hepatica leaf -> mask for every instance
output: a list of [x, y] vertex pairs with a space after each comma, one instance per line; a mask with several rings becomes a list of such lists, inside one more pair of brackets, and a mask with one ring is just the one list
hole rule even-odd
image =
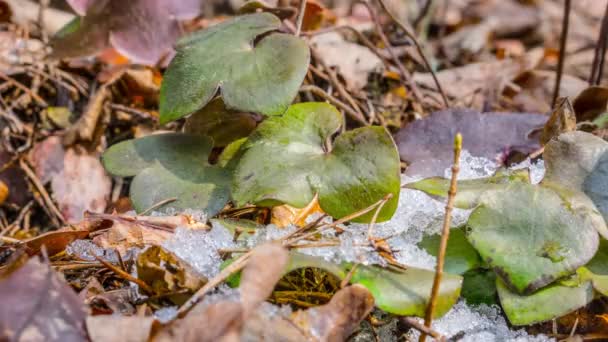
[[[562, 134], [546, 145], [544, 156], [547, 170], [543, 182], [557, 184], [578, 191], [584, 192], [593, 202], [606, 221], [608, 222], [608, 143], [602, 139], [585, 132], [576, 131]], [[608, 231], [599, 231], [604, 238], [608, 238]]]
[[547, 321], [557, 317], [563, 316], [588, 304], [593, 298], [593, 289], [590, 281], [581, 280], [569, 285], [558, 283], [548, 286], [530, 295], [521, 295], [513, 292], [505, 285], [501, 279], [497, 279], [496, 283], [501, 305], [512, 325], [527, 325]]
[[[490, 177], [458, 181], [458, 190], [454, 199], [454, 205], [459, 208], [468, 209], [473, 208], [477, 205], [482, 194], [488, 191], [502, 189], [508, 186], [511, 182], [520, 181], [529, 183], [529, 170], [499, 170], [496, 174]], [[435, 198], [447, 198], [450, 185], [450, 180], [442, 177], [432, 177], [404, 185], [408, 188], [422, 191]]]
[[[298, 208], [306, 206], [318, 192], [320, 205], [323, 211], [334, 217], [342, 217], [368, 207], [389, 194], [394, 196], [383, 206], [377, 221], [387, 221], [393, 214], [397, 206], [400, 187], [398, 154], [391, 136], [381, 127], [368, 127], [352, 130], [337, 137], [332, 143], [330, 139], [343, 123], [342, 115], [331, 105], [324, 103], [302, 103], [291, 106], [283, 117], [271, 117], [258, 126], [241, 148], [242, 156], [234, 174], [233, 185], [233, 197], [238, 205], [253, 203], [260, 205], [274, 205], [282, 202]], [[358, 222], [367, 222], [373, 217], [373, 212], [354, 220]]]
[[[358, 265], [352, 272], [350, 280], [351, 284], [360, 284], [367, 288], [373, 295], [377, 307], [392, 314], [423, 317], [430, 297], [430, 291], [434, 278], [434, 272], [427, 270], [410, 267], [405, 270], [391, 270], [376, 266]], [[346, 276], [353, 267], [350, 263], [335, 264], [327, 261], [322, 258], [305, 255], [298, 253], [291, 253], [287, 272], [300, 268], [313, 267], [323, 269], [342, 279]], [[435, 313], [435, 317], [442, 316], [455, 304], [459, 297], [462, 284], [462, 276], [445, 273], [442, 279]]]
[[[283, 113], [296, 95], [308, 68], [310, 53], [306, 42], [292, 35], [271, 33], [280, 27], [281, 21], [270, 13], [256, 13], [235, 18], [194, 34], [181, 40], [177, 45], [177, 54], [170, 64], [161, 87], [160, 104], [160, 122], [164, 123], [181, 118], [198, 110], [205, 106], [219, 90], [226, 106], [236, 110], [256, 112], [268, 115], [279, 115]], [[254, 43], [256, 39], [265, 34], [269, 34]]]
[[485, 193], [482, 197], [480, 204], [472, 213], [467, 223], [467, 238], [485, 261], [490, 265], [511, 289], [519, 293], [528, 294], [551, 283], [557, 279], [570, 275], [590, 260], [598, 248], [599, 238], [596, 225], [603, 224], [603, 220], [598, 221], [591, 210], [573, 210], [567, 198], [562, 197], [564, 193], [559, 193], [549, 188], [517, 182], [502, 190]]
[[[453, 228], [450, 232], [445, 259], [444, 270], [449, 273], [456, 274], [463, 274], [469, 270], [482, 266], [482, 261], [477, 252], [466, 238], [464, 231], [460, 228]], [[432, 255], [436, 257], [438, 253], [441, 239], [441, 235], [432, 235], [430, 236], [425, 236], [419, 244], [419, 246]]]
[[142, 138], [124, 141], [109, 148], [102, 157], [103, 164], [107, 171], [114, 175], [126, 177], [135, 176], [131, 185], [130, 194], [133, 205], [136, 211], [140, 212], [164, 200], [177, 197], [177, 200], [166, 204], [155, 210], [163, 211], [193, 209], [203, 210], [209, 217], [220, 211], [230, 198], [229, 186], [230, 182], [230, 173], [223, 168], [208, 164], [208, 157], [212, 147], [211, 138], [187, 134], [171, 133], [146, 136]]

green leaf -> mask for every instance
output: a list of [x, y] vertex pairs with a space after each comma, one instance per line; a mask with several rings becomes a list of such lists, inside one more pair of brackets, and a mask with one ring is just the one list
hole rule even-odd
[[[544, 156], [546, 167], [546, 173], [544, 182], [550, 182], [575, 190], [582, 191], [590, 197], [608, 223], [608, 142], [598, 137], [588, 133], [577, 131], [563, 134], [546, 145]], [[600, 232], [604, 238], [608, 238], [608, 231]]]
[[193, 134], [212, 137], [215, 147], [223, 147], [238, 139], [248, 136], [255, 128], [257, 123], [251, 114], [228, 109], [220, 98], [216, 98], [209, 103], [203, 108], [187, 118], [184, 128], [185, 132]]
[[[482, 266], [482, 261], [478, 253], [466, 238], [464, 231], [460, 228], [453, 228], [450, 232], [445, 258], [444, 271], [449, 273], [462, 275], [469, 270]], [[430, 254], [437, 257], [441, 239], [441, 235], [433, 235], [431, 236], [425, 236], [419, 244], [420, 247], [424, 249]]]
[[[342, 115], [332, 106], [326, 103], [300, 103], [290, 107], [284, 116], [269, 118], [261, 124], [241, 147], [242, 156], [236, 169], [233, 181], [233, 196], [237, 204], [254, 203], [260, 205], [274, 205], [284, 203], [300, 208], [306, 206], [318, 192], [320, 207], [332, 217], [343, 217], [370, 206], [390, 194], [394, 195], [384, 206], [378, 217], [378, 222], [389, 220], [397, 206], [400, 187], [400, 170], [398, 154], [391, 136], [381, 127], [366, 127], [349, 131], [337, 137], [331, 146], [331, 138], [343, 123]], [[374, 213], [372, 212], [353, 220], [357, 222], [369, 222]]]
[[[484, 192], [488, 191], [501, 189], [513, 181], [520, 181], [529, 183], [529, 171], [525, 169], [523, 170], [498, 170], [495, 175], [490, 177], [458, 181], [458, 186], [456, 195], [454, 199], [454, 206], [458, 208], [468, 209], [473, 208], [479, 203], [479, 198]], [[431, 177], [415, 182], [406, 184], [404, 187], [422, 191], [435, 198], [443, 199], [447, 198], [450, 185], [450, 179], [439, 177]]]
[[130, 186], [130, 195], [133, 206], [137, 212], [141, 212], [162, 201], [173, 198], [178, 199], [154, 209], [163, 212], [182, 211], [186, 209], [202, 210], [209, 216], [216, 215], [230, 199], [229, 189], [231, 176], [229, 172], [221, 167], [210, 165], [207, 160], [212, 147], [210, 138], [186, 134], [173, 133], [146, 136], [142, 138], [125, 141], [111, 147], [101, 156], [105, 169], [114, 175], [126, 177], [135, 176]]
[[[409, 267], [405, 270], [393, 270], [375, 266], [357, 265], [350, 280], [351, 284], [360, 284], [367, 288], [374, 296], [376, 306], [382, 310], [393, 314], [424, 317], [429, 299], [435, 272]], [[339, 265], [328, 262], [322, 258], [304, 255], [299, 253], [291, 253], [291, 257], [287, 272], [300, 268], [313, 267], [323, 269], [342, 279], [352, 270], [353, 265], [349, 263], [343, 263]], [[434, 317], [439, 317], [446, 313], [455, 303], [458, 299], [462, 283], [462, 276], [444, 273], [441, 285]]]
[[584, 279], [588, 279], [592, 281], [595, 290], [608, 297], [608, 241], [603, 239], [602, 238], [597, 252], [589, 263], [577, 271]]
[[599, 239], [595, 226], [598, 222], [589, 211], [571, 209], [570, 203], [553, 190], [548, 188], [517, 182], [504, 189], [485, 193], [482, 197], [480, 204], [472, 213], [467, 223], [467, 238], [479, 253], [484, 261], [491, 266], [510, 288], [519, 293], [528, 294], [551, 283], [557, 279], [570, 275], [592, 258], [598, 247]]
[[[279, 115], [283, 113], [294, 98], [307, 71], [310, 58], [310, 51], [305, 41], [292, 35], [271, 32], [279, 29], [281, 21], [270, 13], [257, 13], [237, 17], [193, 34], [181, 40], [176, 47], [177, 53], [167, 69], [161, 88], [160, 101], [160, 122], [165, 123], [175, 120], [197, 111], [205, 106], [219, 90], [227, 107], [235, 110], [257, 112], [268, 115]], [[256, 38], [269, 33], [261, 39], [256, 42]]]
[[466, 300], [467, 304], [474, 305], [483, 304], [492, 305], [497, 304], [496, 274], [493, 271], [484, 269], [473, 269], [468, 271], [463, 275], [464, 277], [462, 288], [461, 295]]
[[528, 296], [520, 295], [513, 292], [498, 278], [496, 284], [502, 307], [512, 325], [527, 325], [547, 321], [567, 314], [588, 304], [593, 298], [593, 289], [590, 281], [581, 281], [573, 286], [568, 286], [558, 283], [544, 288]]

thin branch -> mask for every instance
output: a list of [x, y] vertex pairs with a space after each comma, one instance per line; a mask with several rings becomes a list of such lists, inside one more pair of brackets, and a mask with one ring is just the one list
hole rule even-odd
[[[142, 280], [137, 278], [108, 262], [97, 256], [94, 256], [100, 263], [113, 272], [119, 277], [126, 280], [134, 283], [138, 285], [144, 291], [149, 294], [153, 294], [154, 290], [147, 284]], [[94, 252], [91, 253], [94, 255]]]
[[595, 48], [594, 58], [592, 64], [592, 68], [590, 76], [588, 81], [590, 86], [599, 85], [602, 77], [604, 60], [606, 52], [606, 47], [608, 32], [608, 4], [607, 4], [601, 26], [601, 28], [597, 42]]
[[42, 197], [45, 204], [55, 216], [52, 220], [58, 220], [60, 224], [65, 224], [66, 221], [62, 214], [56, 206], [42, 183], [29, 166], [22, 157], [19, 161], [20, 168], [25, 172], [27, 176], [32, 182]]
[[[449, 237], [451, 222], [451, 211], [452, 213], [454, 199], [457, 191], [457, 179], [459, 171], [459, 161], [462, 148], [462, 135], [457, 133], [454, 140], [454, 159], [452, 169], [452, 173], [445, 214], [442, 230], [442, 234], [437, 259], [436, 271], [432, 288], [431, 295], [426, 311], [424, 325], [428, 328], [430, 328], [438, 297], [439, 289], [442, 277], [446, 251]], [[425, 342], [427, 334], [423, 332], [420, 336], [419, 342]]]
[[446, 338], [438, 332], [434, 330], [431, 328], [427, 327], [420, 323], [415, 319], [410, 317], [401, 317], [400, 320], [405, 324], [415, 329], [432, 337], [436, 340], [440, 342], [442, 342], [446, 341]]
[[298, 12], [297, 22], [296, 27], [295, 36], [300, 36], [304, 18], [306, 7], [307, 0], [301, 0], [300, 2], [300, 6]]
[[415, 46], [424, 63], [427, 70], [431, 74], [438, 91], [440, 93], [446, 107], [446, 108], [450, 108], [450, 104], [448, 99], [439, 81], [435, 72], [431, 66], [429, 61], [424, 52], [421, 45], [417, 39], [414, 33], [393, 14], [385, 4], [384, 0], [378, 0], [382, 7], [385, 11], [391, 18], [404, 32], [407, 37], [411, 39]]
[[415, 28], [419, 31], [419, 26], [420, 26], [422, 22], [428, 14], [432, 6], [433, 2], [433, 0], [427, 0], [424, 6], [421, 10], [417, 18], [415, 19], [413, 24]]
[[569, 28], [569, 20], [571, 5], [571, 0], [565, 0], [564, 10], [563, 17], [562, 30], [560, 40], [560, 44], [559, 57], [558, 64], [556, 72], [556, 77], [554, 90], [552, 102], [552, 108], [556, 107], [556, 103], [559, 95], [560, 88], [564, 65], [566, 52], [566, 45]]

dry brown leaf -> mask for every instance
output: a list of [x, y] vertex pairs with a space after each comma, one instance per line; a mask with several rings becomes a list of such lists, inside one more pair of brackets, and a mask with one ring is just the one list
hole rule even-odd
[[382, 72], [383, 64], [379, 57], [366, 47], [361, 45], [347, 41], [336, 31], [317, 35], [311, 38], [311, 43], [318, 55], [328, 67], [335, 67], [344, 79], [349, 90], [353, 91], [357, 91], [361, 89], [367, 84], [368, 76], [373, 72]]
[[600, 86], [593, 86], [585, 89], [575, 98], [572, 105], [576, 114], [576, 119], [581, 122], [586, 121], [592, 121], [599, 115], [606, 112], [608, 109], [608, 88]]
[[52, 195], [65, 219], [69, 222], [73, 223], [81, 221], [85, 212], [103, 212], [107, 205], [111, 190], [111, 180], [100, 163], [98, 154], [92, 154], [78, 147], [69, 148], [65, 149], [61, 143], [61, 137], [51, 136], [34, 146], [29, 157], [34, 167], [34, 171], [43, 183], [51, 182]]
[[274, 206], [271, 211], [271, 223], [280, 228], [285, 228], [291, 224], [302, 227], [306, 224], [306, 220], [311, 214], [318, 213], [323, 213], [323, 212], [319, 205], [317, 196], [304, 208], [297, 208], [287, 205]]
[[197, 290], [205, 284], [207, 280], [204, 276], [199, 275], [193, 268], [174, 254], [166, 250], [159, 246], [152, 246], [139, 255], [136, 262], [137, 272], [137, 277], [147, 283], [154, 290], [154, 294], [158, 296], [164, 296], [176, 304], [181, 305]]
[[246, 266], [242, 272], [240, 290], [243, 309], [243, 319], [245, 319], [263, 302], [268, 298], [274, 289], [275, 284], [280, 280], [287, 265], [289, 258], [288, 252], [282, 245], [270, 243], [258, 246], [254, 250]]
[[89, 336], [92, 342], [122, 341], [127, 342], [144, 342], [148, 341], [154, 321], [154, 317], [126, 316], [105, 315], [87, 316], [86, 323]]
[[361, 285], [352, 285], [337, 292], [332, 298], [328, 304], [302, 311], [296, 312], [293, 316], [293, 321], [302, 329], [310, 333], [317, 341], [344, 341], [358, 328], [359, 324], [372, 310], [374, 306], [374, 299], [371, 293], [366, 288]]
[[[493, 90], [497, 93], [501, 93], [504, 86], [518, 75], [524, 71], [532, 69], [538, 65], [542, 59], [543, 55], [542, 49], [535, 49], [530, 51], [521, 58], [513, 59], [497, 60], [489, 62], [482, 62], [469, 64], [464, 66], [440, 71], [436, 74], [446, 94], [461, 101], [466, 102], [482, 90]], [[423, 86], [430, 89], [435, 89], [435, 84], [431, 74], [427, 73], [419, 73], [414, 75], [414, 81]], [[481, 103], [476, 103], [471, 107], [481, 109]]]
[[26, 245], [27, 253], [31, 256], [39, 254], [41, 250], [42, 246], [44, 246], [48, 255], [52, 256], [65, 250], [70, 243], [78, 239], [84, 239], [89, 235], [89, 231], [85, 230], [59, 230], [42, 234], [30, 239], [24, 241]]
[[9, 190], [6, 184], [0, 180], [0, 205], [1, 205], [5, 202], [9, 195]]
[[541, 144], [544, 145], [548, 143], [553, 137], [557, 137], [562, 133], [568, 132], [576, 130], [576, 119], [575, 112], [568, 98], [561, 98], [557, 104], [550, 117], [543, 129], [540, 139]]
[[43, 264], [36, 258], [31, 258], [26, 264], [4, 278], [0, 280], [0, 340], [21, 341], [88, 341], [84, 323], [86, 312], [79, 297], [65, 282], [60, 275], [56, 273], [47, 265]]

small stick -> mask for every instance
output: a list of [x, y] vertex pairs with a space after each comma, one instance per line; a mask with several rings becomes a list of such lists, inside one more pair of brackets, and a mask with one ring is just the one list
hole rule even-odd
[[410, 38], [414, 44], [425, 65], [426, 68], [431, 75], [433, 79], [439, 93], [440, 93], [446, 108], [450, 108], [450, 103], [439, 81], [435, 72], [431, 66], [429, 61], [424, 52], [421, 45], [417, 39], [414, 33], [393, 14], [388, 8], [383, 0], [378, 0], [382, 7], [396, 24], [402, 29], [408, 38]]
[[445, 337], [436, 331], [419, 323], [418, 321], [412, 318], [408, 317], [400, 317], [401, 321], [405, 324], [421, 332], [431, 336], [432, 337], [438, 341], [446, 341]]
[[150, 294], [154, 294], [153, 289], [147, 284], [143, 281], [137, 278], [108, 262], [97, 256], [95, 257], [98, 261], [107, 268], [115, 273], [119, 277], [136, 284], [146, 292]]
[[602, 77], [604, 60], [606, 51], [606, 43], [608, 32], [608, 4], [607, 4], [604, 16], [602, 20], [601, 29], [599, 35], [598, 40], [595, 47], [595, 51], [594, 58], [592, 64], [592, 68], [590, 76], [588, 81], [590, 86], [599, 85]]
[[377, 208], [368, 227], [367, 238], [374, 247], [375, 248], [376, 246], [375, 241], [373, 235], [373, 230], [379, 214], [385, 204], [393, 197], [392, 193], [390, 193], [386, 196], [385, 196], [383, 200]]
[[306, 6], [307, 0], [300, 0], [300, 6], [298, 12], [297, 22], [296, 27], [295, 36], [300, 36], [304, 17]]
[[569, 27], [569, 20], [571, 5], [571, 0], [565, 0], [564, 10], [563, 17], [562, 29], [560, 41], [560, 46], [558, 64], [556, 72], [556, 77], [554, 90], [552, 102], [552, 108], [556, 107], [556, 103], [559, 95], [560, 88], [564, 65], [566, 52], [566, 45]]
[[154, 210], [166, 204], [176, 201], [179, 198], [174, 197], [172, 198], [165, 199], [154, 204], [139, 214], [140, 216], [144, 216]]
[[[427, 307], [424, 324], [428, 328], [430, 328], [434, 312], [438, 297], [439, 289], [442, 277], [446, 251], [449, 237], [451, 221], [451, 213], [453, 208], [453, 204], [457, 189], [457, 178], [459, 171], [459, 161], [462, 148], [462, 135], [457, 133], [454, 140], [454, 160], [452, 168], [452, 173], [445, 214], [440, 244], [437, 261], [436, 271], [432, 288], [430, 300]], [[425, 342], [427, 334], [422, 332], [419, 339], [419, 342]]]
[[424, 6], [421, 10], [419, 15], [418, 16], [414, 21], [413, 25], [419, 33], [420, 30], [419, 27], [420, 26], [422, 22], [428, 14], [432, 6], [433, 0], [427, 0]]
[[23, 91], [34, 99], [40, 105], [44, 107], [48, 106], [47, 102], [43, 99], [37, 94], [33, 91], [21, 83], [7, 75], [2, 72], [0, 72], [0, 78], [18, 88]]
[[22, 157], [19, 161], [20, 167], [26, 174], [40, 193], [42, 197], [44, 202], [56, 217], [60, 224], [65, 224], [66, 221], [62, 214], [59, 210], [55, 205], [50, 196], [46, 190], [44, 186]]

